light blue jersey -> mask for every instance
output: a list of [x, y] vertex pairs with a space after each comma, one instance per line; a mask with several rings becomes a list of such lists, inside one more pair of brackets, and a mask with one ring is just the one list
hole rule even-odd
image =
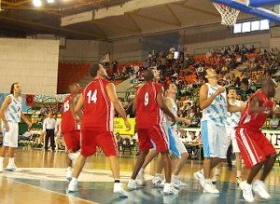
[[[225, 124], [226, 126], [227, 108], [227, 103], [226, 92], [224, 92], [215, 97], [211, 104], [207, 108], [203, 109], [201, 123], [201, 130], [203, 145], [203, 152], [205, 158], [216, 158], [214, 157], [222, 158], [226, 158], [226, 154], [228, 147], [230, 143], [230, 138], [226, 136], [226, 131]], [[207, 83], [208, 91], [207, 98], [211, 97], [221, 86], [212, 86]]]
[[[227, 112], [226, 126], [231, 127], [236, 127], [239, 121], [241, 116], [241, 112], [237, 112], [231, 113], [232, 112]], [[241, 105], [241, 101], [237, 100], [232, 105], [240, 107]]]
[[19, 96], [17, 100], [11, 93], [10, 95], [6, 96], [11, 98], [11, 102], [8, 106], [4, 113], [7, 121], [15, 123], [19, 123], [20, 122], [22, 107], [22, 98], [20, 97]]
[[[220, 93], [207, 108], [203, 109], [202, 113], [202, 117], [201, 121], [210, 121], [214, 123], [219, 126], [224, 126], [226, 122], [227, 112], [227, 105], [226, 92], [222, 92], [224, 93]], [[221, 87], [222, 86], [217, 86], [215, 87], [211, 85], [208, 83], [206, 83], [206, 84], [208, 88], [208, 93], [207, 98], [211, 97], [217, 90], [217, 89]]]

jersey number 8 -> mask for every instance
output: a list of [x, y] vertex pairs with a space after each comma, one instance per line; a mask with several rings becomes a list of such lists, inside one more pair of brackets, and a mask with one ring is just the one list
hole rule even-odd
[[69, 111], [70, 108], [69, 101], [68, 99], [63, 105], [63, 111], [65, 112]]

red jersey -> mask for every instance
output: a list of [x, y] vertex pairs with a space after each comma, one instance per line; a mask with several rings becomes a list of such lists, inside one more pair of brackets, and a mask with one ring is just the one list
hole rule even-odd
[[158, 124], [162, 123], [163, 119], [164, 119], [162, 110], [160, 108], [158, 103], [157, 102], [157, 96], [159, 92], [162, 88], [161, 84], [153, 82], [147, 82], [138, 89], [136, 95], [136, 120], [137, 128], [148, 128], [156, 124]]
[[109, 81], [105, 79], [95, 79], [86, 86], [82, 94], [83, 94], [84, 100], [84, 104], [82, 124], [82, 130], [93, 129], [97, 129], [103, 131], [113, 131], [113, 126], [114, 108], [112, 103], [109, 99], [106, 90], [106, 86], [108, 85]]
[[[257, 130], [261, 129], [265, 122], [267, 118], [268, 112], [257, 113], [253, 113], [249, 114], [249, 109], [251, 102], [251, 100], [249, 100], [246, 105], [245, 109], [243, 110], [241, 114], [241, 118], [238, 124], [238, 127], [236, 128], [244, 128], [257, 129]], [[272, 109], [273, 105], [273, 102], [260, 90], [259, 90], [253, 95], [252, 99], [254, 97], [258, 97], [260, 106], [265, 107], [269, 109]]]
[[67, 95], [63, 102], [62, 118], [61, 125], [61, 129], [62, 133], [69, 132], [74, 130], [78, 130], [78, 127], [76, 122], [73, 117], [73, 115], [70, 109], [70, 103], [73, 103], [73, 101], [76, 96], [77, 95]]

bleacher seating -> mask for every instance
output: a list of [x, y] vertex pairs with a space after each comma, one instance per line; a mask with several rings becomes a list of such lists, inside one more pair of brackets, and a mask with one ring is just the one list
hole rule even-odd
[[86, 76], [87, 76], [89, 71], [90, 65], [90, 63], [80, 62], [61, 62], [59, 63], [58, 72], [58, 80], [57, 93], [65, 93], [67, 90], [69, 85], [74, 82], [78, 82]]

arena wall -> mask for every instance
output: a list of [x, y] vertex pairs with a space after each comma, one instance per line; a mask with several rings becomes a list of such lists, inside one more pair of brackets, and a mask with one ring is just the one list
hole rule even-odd
[[49, 94], [56, 94], [57, 86], [58, 63], [59, 49], [59, 41], [55, 40], [43, 40], [21, 39], [4, 38], [0, 38], [0, 68], [1, 72], [0, 79], [1, 82], [0, 89], [2, 93], [6, 93], [10, 91], [11, 84], [17, 81], [21, 83], [22, 87], [24, 93]]
[[99, 43], [98, 41], [86, 40], [66, 40], [65, 46], [60, 48], [59, 55], [59, 60], [62, 61], [73, 61], [78, 62], [76, 61], [83, 62], [94, 62], [98, 61], [99, 57]]
[[138, 61], [142, 60], [142, 46], [141, 37], [137, 36], [133, 36], [135, 37], [131, 37], [120, 39], [113, 41], [113, 58], [120, 62], [134, 61]]

